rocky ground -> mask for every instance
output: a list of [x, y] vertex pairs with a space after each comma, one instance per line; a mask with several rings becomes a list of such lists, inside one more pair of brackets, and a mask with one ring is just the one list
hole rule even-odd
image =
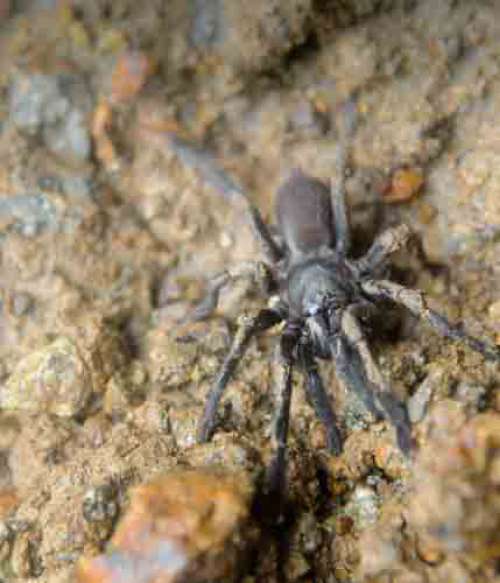
[[164, 583], [174, 581], [431, 583], [500, 582], [500, 366], [440, 337], [408, 315], [394, 315], [400, 324], [372, 337], [377, 360], [396, 394], [407, 400], [417, 446], [411, 460], [399, 453], [391, 426], [375, 420], [336, 378], [331, 364], [321, 368], [336, 403], [345, 446], [339, 458], [326, 453], [324, 433], [305, 398], [298, 374], [292, 407], [286, 520], [276, 526], [259, 493], [268, 456], [275, 370], [272, 357], [279, 329], [253, 342], [221, 407], [221, 422], [211, 444], [196, 445], [195, 430], [211, 380], [227, 350], [238, 315], [263, 305], [264, 299], [244, 282], [223, 293], [218, 311], [207, 322], [185, 323], [185, 317], [202, 295], [208, 275], [259, 253], [230, 181], [235, 181], [271, 220], [273, 191], [292, 168], [299, 167], [326, 181], [333, 174], [341, 127], [351, 127], [348, 193], [358, 254], [383, 227], [406, 221], [419, 234], [428, 260], [413, 250], [395, 258], [394, 276], [429, 293], [431, 304], [478, 336], [500, 344], [500, 3], [485, 1], [273, 0], [239, 3], [223, 0], [22, 2], [0, 1], [0, 581]]

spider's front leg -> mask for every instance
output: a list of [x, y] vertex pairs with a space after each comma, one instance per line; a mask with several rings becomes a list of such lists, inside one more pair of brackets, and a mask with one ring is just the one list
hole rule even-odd
[[202, 443], [209, 441], [213, 433], [215, 426], [218, 406], [227, 385], [235, 371], [238, 364], [243, 357], [250, 341], [253, 336], [258, 333], [266, 330], [277, 324], [283, 319], [283, 315], [280, 311], [272, 309], [264, 309], [254, 316], [241, 316], [238, 323], [238, 328], [229, 351], [216, 378], [208, 395], [205, 407], [198, 429], [198, 442]]
[[392, 254], [405, 247], [408, 243], [413, 234], [407, 225], [402, 224], [396, 227], [389, 228], [380, 234], [374, 241], [366, 254], [353, 263], [360, 276], [368, 276], [380, 270]]
[[245, 211], [249, 219], [255, 237], [258, 241], [265, 258], [271, 265], [277, 264], [283, 257], [283, 252], [273, 237], [268, 227], [264, 221], [258, 209], [249, 201], [247, 197], [244, 197], [243, 203], [245, 207]]
[[207, 292], [205, 296], [188, 317], [190, 321], [198, 321], [206, 319], [217, 307], [221, 290], [227, 285], [241, 279], [250, 279], [261, 289], [266, 290], [272, 286], [273, 278], [270, 268], [264, 262], [258, 261], [248, 261], [240, 264], [233, 268], [230, 268], [214, 276], [210, 279]]
[[372, 297], [385, 298], [403, 306], [415, 315], [422, 318], [443, 336], [456, 341], [461, 341], [480, 354], [486, 359], [500, 362], [500, 348], [475, 338], [469, 335], [458, 327], [454, 326], [443, 316], [428, 307], [425, 297], [425, 294], [421, 291], [408, 288], [391, 281], [385, 280], [369, 280], [361, 283], [363, 291]]

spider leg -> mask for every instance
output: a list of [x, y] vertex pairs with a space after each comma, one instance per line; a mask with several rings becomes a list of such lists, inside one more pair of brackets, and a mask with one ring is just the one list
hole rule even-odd
[[336, 335], [331, 345], [331, 351], [335, 364], [336, 374], [339, 380], [347, 387], [353, 390], [376, 419], [383, 418], [383, 414], [376, 403], [372, 392], [368, 389], [366, 380], [363, 376], [362, 371], [362, 366], [359, 355], [356, 351], [349, 350], [346, 339], [341, 335]]
[[330, 452], [336, 455], [340, 454], [342, 450], [342, 440], [338, 430], [336, 417], [329, 396], [325, 390], [317, 365], [312, 352], [312, 347], [309, 341], [300, 346], [299, 351], [306, 378], [306, 390], [312, 405], [317, 416], [325, 427], [327, 439], [327, 446]]
[[279, 262], [283, 257], [283, 253], [271, 234], [258, 209], [245, 197], [244, 199], [245, 209], [250, 221], [251, 226], [254, 234], [259, 243], [266, 260], [273, 265]]
[[257, 315], [251, 316], [240, 316], [238, 324], [238, 328], [229, 351], [216, 378], [208, 395], [203, 414], [198, 427], [198, 442], [202, 443], [210, 440], [216, 423], [216, 415], [218, 406], [227, 385], [235, 371], [238, 364], [244, 355], [250, 341], [254, 335], [267, 329], [275, 325], [281, 321], [283, 316], [280, 312], [270, 309], [263, 309]]
[[361, 276], [375, 272], [382, 267], [390, 255], [404, 247], [408, 242], [411, 236], [411, 231], [407, 225], [402, 224], [396, 227], [390, 228], [381, 233], [374, 241], [365, 255], [353, 263]]
[[246, 192], [226, 172], [211, 153], [184, 139], [174, 135], [170, 135], [167, 140], [183, 164], [198, 171], [205, 182], [229, 200], [239, 201], [244, 204], [244, 211], [249, 219], [255, 235], [259, 241], [268, 261], [272, 264], [277, 262], [284, 255], [272, 237], [257, 208], [252, 205]]
[[336, 162], [336, 176], [330, 183], [331, 200], [336, 238], [336, 249], [340, 254], [347, 255], [350, 249], [351, 244], [350, 227], [345, 192], [345, 178], [346, 156], [345, 147], [340, 146]]
[[280, 371], [278, 385], [276, 406], [272, 437], [273, 445], [273, 455], [266, 474], [266, 493], [281, 502], [285, 486], [287, 441], [288, 435], [292, 389], [293, 351], [298, 337], [296, 329], [286, 328], [282, 335], [279, 350], [279, 361]]
[[356, 315], [356, 306], [351, 306], [342, 313], [341, 328], [352, 347], [357, 350], [361, 359], [367, 378], [374, 390], [375, 399], [380, 408], [396, 430], [399, 447], [404, 453], [408, 453], [412, 447], [411, 429], [406, 408], [391, 392], [380, 371], [374, 359]]
[[396, 283], [386, 280], [369, 280], [362, 283], [362, 289], [369, 295], [373, 297], [381, 297], [389, 299], [396, 303], [401, 304], [415, 315], [422, 318], [443, 336], [456, 341], [461, 341], [474, 350], [478, 352], [486, 359], [500, 362], [500, 348], [496, 347], [469, 335], [458, 327], [454, 326], [443, 316], [428, 307], [426, 300], [425, 295], [422, 291], [404, 287]]
[[248, 261], [240, 264], [233, 268], [228, 269], [216, 275], [211, 278], [208, 287], [208, 291], [205, 296], [188, 317], [190, 321], [199, 321], [207, 318], [216, 309], [222, 288], [238, 279], [247, 278], [253, 279], [258, 286], [263, 289], [268, 288], [272, 280], [272, 276], [269, 268], [264, 262]]

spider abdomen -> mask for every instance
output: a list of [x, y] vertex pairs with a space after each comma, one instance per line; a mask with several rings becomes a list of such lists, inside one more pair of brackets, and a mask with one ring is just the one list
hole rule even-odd
[[297, 169], [292, 172], [289, 179], [285, 181], [277, 191], [276, 198], [275, 213], [280, 232], [284, 239], [288, 250], [292, 256], [313, 252], [323, 247], [330, 247], [334, 242], [335, 233], [333, 228], [332, 213], [329, 191], [325, 184], [318, 180], [308, 176]]

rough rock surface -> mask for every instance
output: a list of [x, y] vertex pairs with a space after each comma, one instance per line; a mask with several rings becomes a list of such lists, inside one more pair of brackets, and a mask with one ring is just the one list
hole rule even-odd
[[339, 458], [326, 454], [324, 432], [304, 395], [298, 370], [292, 404], [286, 517], [277, 530], [259, 496], [262, 474], [270, 453], [270, 427], [276, 371], [272, 361], [278, 329], [253, 341], [221, 404], [219, 425], [211, 444], [195, 445], [196, 425], [212, 379], [228, 349], [238, 314], [263, 307], [262, 295], [246, 281], [222, 291], [218, 311], [207, 322], [189, 323], [186, 318], [205, 290], [209, 276], [260, 254], [234, 194], [243, 189], [271, 220], [274, 190], [285, 175], [297, 166], [326, 181], [332, 176], [342, 127], [350, 129], [350, 172], [346, 180], [356, 253], [361, 253], [382, 228], [405, 221], [421, 236], [426, 259], [412, 250], [395, 258], [394, 278], [428, 292], [431, 304], [477, 336], [500, 343], [500, 216], [498, 123], [500, 115], [500, 8], [497, 2], [457, 0], [260, 1], [243, 3], [226, 0], [147, 2], [93, 0], [0, 2], [0, 397], [4, 405], [0, 412], [0, 580], [22, 582], [75, 583], [74, 564], [111, 552], [108, 544], [127, 519], [131, 492], [172, 471], [212, 472], [213, 465], [249, 480], [257, 496], [243, 504], [249, 523], [259, 525], [257, 544], [241, 530], [241, 548], [253, 547], [255, 561], [243, 571], [245, 582], [407, 583], [494, 582], [498, 579], [498, 459], [499, 369], [466, 348], [442, 339], [407, 315], [387, 310], [371, 332], [371, 342], [383, 373], [399, 398], [408, 399], [416, 445], [414, 459], [406, 460], [397, 449], [392, 429], [368, 413], [362, 402], [339, 382], [330, 363], [321, 363], [321, 372], [334, 400], [345, 447]]

